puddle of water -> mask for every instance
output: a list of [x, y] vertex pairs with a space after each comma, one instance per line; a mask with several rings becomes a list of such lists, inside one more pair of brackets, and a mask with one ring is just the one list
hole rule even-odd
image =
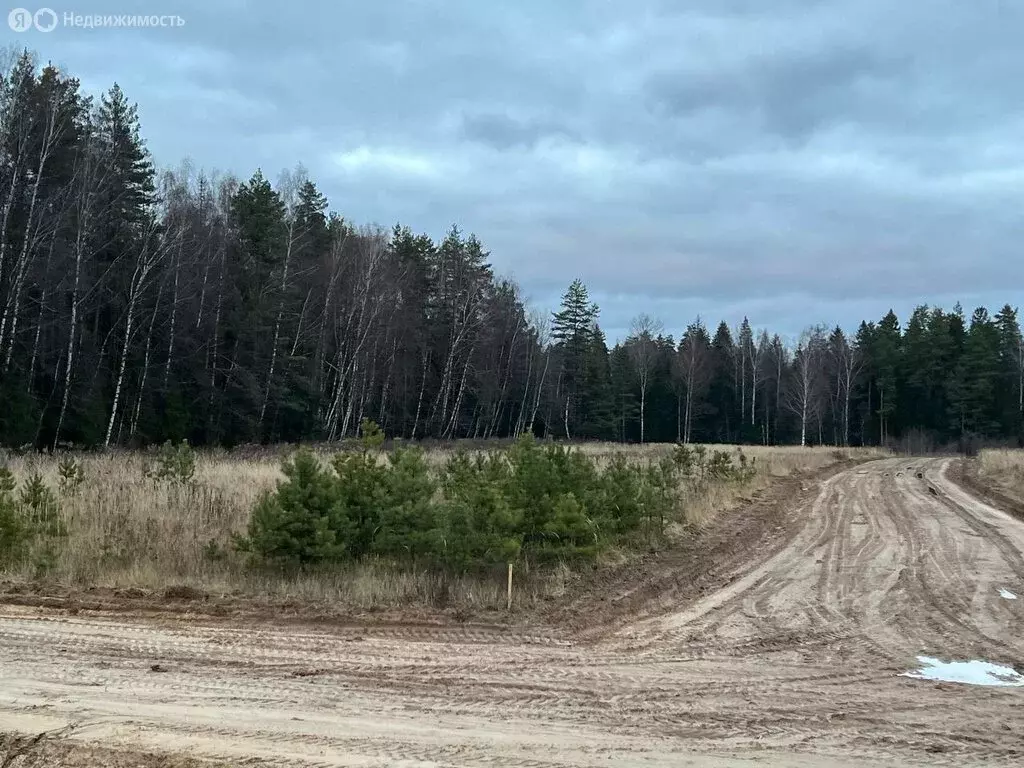
[[1017, 600], [1017, 595], [1009, 591], [1004, 588], [1000, 588], [999, 593], [1002, 598], [1009, 600]]
[[1024, 676], [1009, 667], [1002, 666], [979, 660], [944, 662], [938, 659], [924, 656], [917, 656], [918, 661], [923, 665], [919, 671], [902, 673], [902, 675], [910, 678], [988, 686], [1001, 686], [1024, 687]]

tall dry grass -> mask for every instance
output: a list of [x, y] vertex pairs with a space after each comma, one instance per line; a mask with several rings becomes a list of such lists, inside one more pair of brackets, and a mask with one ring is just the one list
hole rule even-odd
[[1024, 503], [1024, 450], [1016, 449], [984, 449], [979, 452], [977, 465], [979, 478], [988, 483], [992, 484], [998, 490]]
[[[398, 569], [376, 560], [298, 575], [284, 575], [251, 570], [232, 548], [232, 534], [245, 532], [255, 501], [283, 477], [279, 467], [281, 451], [252, 456], [200, 451], [192, 484], [178, 485], [153, 479], [146, 474], [156, 459], [151, 453], [125, 452], [75, 455], [85, 479], [75, 494], [62, 499], [60, 511], [69, 535], [43, 566], [33, 556], [0, 574], [8, 579], [52, 581], [72, 585], [160, 590], [172, 585], [188, 585], [218, 594], [238, 594], [335, 603], [366, 610], [417, 605], [438, 607], [448, 604], [490, 608], [504, 605], [506, 585], [502, 574], [453, 577], [426, 570]], [[740, 484], [711, 483], [682, 500], [683, 523], [700, 526], [750, 493], [794, 472], [814, 471], [853, 457], [869, 458], [882, 453], [855, 449], [744, 446], [742, 450], [757, 470], [750, 481]], [[0, 457], [20, 482], [38, 472], [52, 489], [58, 489], [60, 457], [33, 455]], [[635, 461], [655, 459], [674, 450], [670, 443], [636, 446], [590, 443], [578, 447], [601, 464], [622, 452]], [[536, 578], [516, 579], [517, 600], [528, 602], [559, 593], [570, 574], [563, 568]], [[426, 454], [432, 465], [441, 466], [454, 449], [431, 448]], [[736, 447], [708, 446], [712, 449], [738, 451]]]

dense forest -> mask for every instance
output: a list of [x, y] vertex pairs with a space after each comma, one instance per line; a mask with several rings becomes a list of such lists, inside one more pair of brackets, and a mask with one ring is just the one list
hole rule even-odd
[[892, 313], [854, 329], [813, 326], [792, 343], [745, 320], [737, 329], [693, 320], [678, 341], [647, 315], [636, 317], [630, 336], [610, 349], [584, 283], [574, 280], [554, 313], [528, 310], [515, 283], [494, 274], [484, 244], [454, 226], [439, 242], [397, 224], [391, 231], [353, 224], [337, 213], [303, 171], [288, 172], [274, 185], [258, 170], [249, 179], [212, 178], [188, 167], [158, 172], [144, 145], [136, 107], [116, 85], [97, 99], [82, 93], [77, 79], [24, 53], [0, 81], [0, 442], [13, 447], [138, 445], [181, 439], [203, 445], [337, 439], [355, 434], [364, 417], [378, 422], [389, 436], [412, 438], [507, 437], [530, 431], [575, 439], [836, 444], [884, 444], [909, 438], [936, 445], [975, 436], [1017, 444], [1024, 432], [1024, 349], [1016, 310], [920, 307], [902, 321]]

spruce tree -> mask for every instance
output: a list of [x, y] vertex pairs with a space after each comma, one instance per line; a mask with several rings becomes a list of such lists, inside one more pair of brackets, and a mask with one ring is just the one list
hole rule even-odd
[[711, 347], [711, 362], [712, 376], [708, 396], [708, 401], [714, 415], [715, 430], [712, 438], [718, 442], [735, 442], [739, 425], [736, 419], [738, 404], [738, 396], [735, 366], [737, 351], [728, 325], [723, 321], [718, 325]]
[[739, 394], [738, 428], [737, 433], [741, 440], [748, 441], [754, 439], [754, 428], [747, 416], [749, 412], [748, 404], [754, 395], [752, 389], [752, 372], [755, 356], [755, 348], [753, 331], [748, 318], [744, 316], [737, 337], [736, 359], [734, 365], [737, 375]]
[[876, 412], [879, 418], [879, 444], [885, 444], [892, 431], [891, 417], [898, 412], [898, 374], [901, 351], [901, 332], [899, 320], [891, 309], [876, 327], [873, 342], [873, 362], [878, 399]]
[[1016, 309], [1006, 303], [995, 317], [995, 323], [999, 338], [999, 369], [997, 390], [998, 408], [998, 419], [1006, 436], [1015, 438], [1024, 437], [1024, 379], [1024, 341]]
[[572, 437], [574, 428], [578, 423], [578, 413], [580, 401], [589, 396], [584, 378], [587, 356], [593, 340], [593, 333], [599, 313], [599, 307], [590, 300], [587, 288], [580, 279], [575, 279], [562, 298], [560, 311], [552, 313], [552, 335], [560, 354], [562, 365], [557, 408], [561, 417], [562, 428], [567, 439]]
[[949, 352], [947, 369], [943, 378], [947, 405], [947, 433], [954, 438], [962, 438], [966, 431], [963, 391], [966, 377], [962, 364], [967, 335], [967, 328], [962, 308], [959, 301], [946, 319], [946, 335]]
[[586, 395], [580, 399], [580, 436], [593, 439], [608, 440], [615, 438], [615, 404], [611, 384], [611, 376], [609, 354], [604, 334], [596, 323], [592, 328], [585, 358], [581, 391]]
[[999, 336], [998, 329], [985, 308], [980, 306], [973, 313], [964, 346], [964, 351], [955, 372], [956, 394], [953, 405], [959, 418], [961, 436], [993, 436], [998, 432], [996, 388], [1000, 379]]
[[898, 368], [899, 392], [899, 405], [902, 422], [921, 428], [932, 429], [931, 414], [934, 408], [934, 398], [931, 360], [936, 351], [929, 330], [930, 311], [928, 305], [922, 305], [915, 308], [908, 322], [904, 333], [902, 359]]
[[639, 399], [636, 395], [636, 375], [633, 364], [627, 349], [621, 344], [617, 344], [609, 355], [609, 363], [612, 395], [614, 400], [614, 432], [617, 440], [623, 442], [639, 441], [639, 426], [640, 406]]
[[231, 211], [235, 237], [232, 253], [232, 288], [237, 291], [231, 315], [226, 318], [223, 346], [228, 357], [225, 396], [227, 430], [257, 443], [266, 436], [259, 429], [258, 418], [264, 395], [263, 388], [272, 353], [275, 311], [279, 294], [280, 272], [284, 267], [286, 239], [285, 205], [261, 171], [257, 170], [248, 182], [240, 186], [233, 198]]
[[101, 99], [98, 111], [96, 136], [105, 162], [109, 164], [105, 175], [108, 221], [116, 229], [137, 230], [145, 225], [156, 197], [155, 172], [149, 153], [142, 138], [137, 104], [130, 104], [121, 88], [116, 83]]

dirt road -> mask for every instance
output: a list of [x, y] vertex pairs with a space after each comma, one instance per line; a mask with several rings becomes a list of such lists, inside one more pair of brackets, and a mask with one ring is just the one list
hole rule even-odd
[[1024, 688], [938, 683], [899, 676], [917, 667], [916, 656], [985, 660], [1024, 669], [1024, 525], [973, 498], [945, 477], [950, 460], [891, 460], [872, 463], [834, 476], [792, 510], [793, 537], [748, 562], [726, 588], [664, 614], [623, 625], [598, 640], [584, 642], [539, 629], [534, 632], [473, 628], [363, 627], [323, 630], [181, 621], [136, 621], [0, 605], [0, 730], [32, 732], [78, 722], [73, 740], [240, 763], [291, 766], [716, 766], [1007, 765], [1024, 763]]

